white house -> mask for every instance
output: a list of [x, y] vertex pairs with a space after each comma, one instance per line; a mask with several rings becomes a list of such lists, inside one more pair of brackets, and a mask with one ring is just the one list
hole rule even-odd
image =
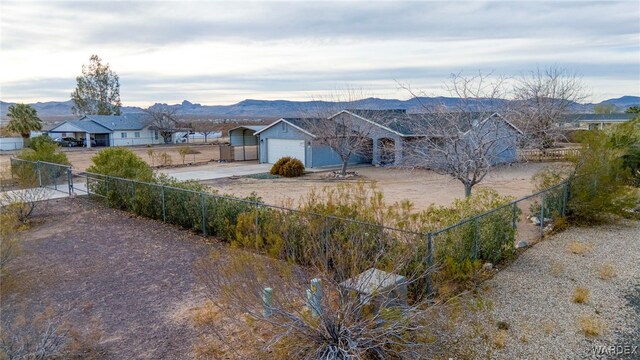
[[[77, 120], [64, 121], [47, 132], [52, 137], [72, 137], [83, 140], [90, 136], [92, 140], [95, 140], [95, 146], [125, 146], [155, 144], [163, 144], [165, 142], [159, 131], [154, 129], [147, 114], [141, 113], [132, 113], [134, 114], [114, 115], [86, 115]], [[176, 139], [171, 139], [173, 143]]]

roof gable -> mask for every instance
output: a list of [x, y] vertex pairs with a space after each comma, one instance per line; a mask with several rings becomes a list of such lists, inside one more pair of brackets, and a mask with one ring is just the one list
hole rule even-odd
[[316, 121], [320, 121], [325, 119], [311, 118], [282, 118], [254, 133], [255, 136], [281, 123], [286, 123], [300, 131], [312, 137], [316, 137], [308, 128], [308, 122], [311, 120]]
[[110, 133], [112, 129], [109, 129], [93, 121], [85, 121], [75, 120], [73, 121], [66, 121], [48, 130], [50, 132], [78, 132], [101, 133]]

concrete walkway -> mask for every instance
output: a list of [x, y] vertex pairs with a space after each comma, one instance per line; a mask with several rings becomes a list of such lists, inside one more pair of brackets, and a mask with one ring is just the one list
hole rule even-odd
[[64, 198], [69, 196], [68, 192], [60, 191], [48, 188], [31, 188], [27, 189], [15, 190], [0, 192], [0, 206], [4, 206], [9, 204], [23, 201], [25, 202], [50, 200], [53, 199]]
[[159, 172], [170, 176], [182, 181], [187, 180], [207, 180], [223, 178], [234, 176], [243, 176], [268, 172], [272, 166], [272, 164], [259, 164], [253, 163], [249, 164], [243, 163], [230, 163], [226, 164], [210, 164], [198, 166], [167, 169], [161, 169]]

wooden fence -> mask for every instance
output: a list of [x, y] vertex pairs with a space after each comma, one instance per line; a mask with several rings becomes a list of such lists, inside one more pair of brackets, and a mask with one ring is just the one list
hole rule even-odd
[[571, 157], [578, 156], [580, 152], [580, 148], [557, 148], [553, 149], [547, 149], [543, 150], [535, 149], [523, 149], [518, 151], [518, 157], [520, 161], [536, 161], [540, 162], [553, 161], [567, 161]]

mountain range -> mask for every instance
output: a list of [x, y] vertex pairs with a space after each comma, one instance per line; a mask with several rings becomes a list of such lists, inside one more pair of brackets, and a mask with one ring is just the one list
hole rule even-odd
[[[202, 105], [185, 100], [181, 103], [172, 105], [156, 103], [151, 107], [168, 107], [176, 111], [177, 115], [190, 118], [212, 119], [273, 118], [303, 116], [311, 114], [320, 107], [373, 109], [404, 109], [410, 112], [418, 112], [423, 106], [438, 105], [438, 104], [453, 107], [459, 105], [461, 99], [448, 97], [422, 97], [406, 100], [369, 98], [347, 103], [336, 103], [317, 101], [258, 100], [248, 99], [232, 105]], [[71, 109], [73, 104], [71, 100], [63, 101], [39, 102], [31, 104], [37, 111], [40, 118], [44, 120], [58, 120], [74, 118]], [[624, 96], [619, 98], [609, 99], [596, 104], [590, 103], [586, 104], [574, 103], [571, 110], [577, 113], [592, 113], [595, 105], [614, 105], [621, 113], [630, 106], [640, 106], [640, 96]], [[6, 119], [7, 108], [14, 103], [0, 101], [0, 114], [2, 119]], [[122, 106], [122, 113], [138, 113], [144, 111], [141, 107]], [[483, 103], [508, 100], [479, 99], [475, 101]]]

